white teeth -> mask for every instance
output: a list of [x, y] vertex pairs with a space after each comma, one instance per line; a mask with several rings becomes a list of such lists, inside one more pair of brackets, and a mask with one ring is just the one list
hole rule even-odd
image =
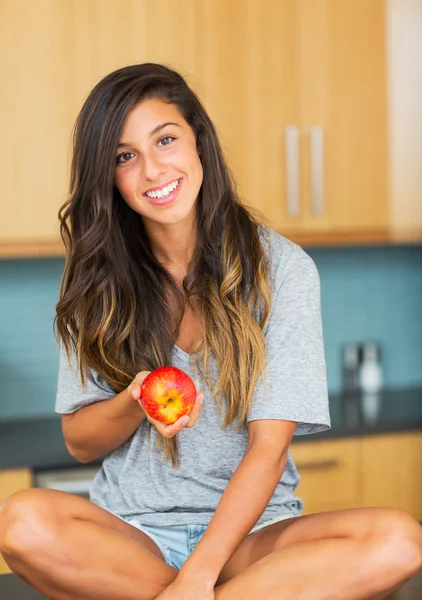
[[179, 181], [175, 180], [160, 190], [158, 190], [150, 192], [146, 192], [146, 195], [151, 198], [161, 198], [166, 196], [172, 191], [179, 185]]

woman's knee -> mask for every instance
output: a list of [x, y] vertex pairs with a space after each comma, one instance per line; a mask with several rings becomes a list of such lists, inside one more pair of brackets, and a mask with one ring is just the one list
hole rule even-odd
[[373, 522], [372, 539], [377, 549], [375, 559], [380, 559], [387, 567], [395, 570], [399, 576], [404, 578], [409, 577], [418, 572], [422, 567], [422, 526], [410, 514], [403, 510], [399, 509], [379, 509], [379, 510]]
[[58, 533], [56, 514], [50, 499], [43, 490], [32, 489], [16, 492], [6, 499], [0, 507], [0, 552], [6, 556], [17, 557], [22, 557], [38, 551], [41, 546], [45, 548], [51, 545]]

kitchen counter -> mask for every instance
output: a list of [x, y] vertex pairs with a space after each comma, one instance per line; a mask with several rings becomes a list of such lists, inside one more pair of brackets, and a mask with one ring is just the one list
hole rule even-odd
[[[311, 442], [320, 439], [330, 439], [389, 433], [422, 429], [422, 387], [413, 389], [386, 391], [381, 395], [381, 405], [378, 418], [374, 421], [364, 420], [360, 410], [360, 397], [345, 399], [339, 396], [330, 396], [330, 407], [332, 426], [329, 431], [313, 435], [295, 436], [293, 442]], [[50, 416], [27, 419], [0, 421], [0, 469], [18, 468], [23, 467], [39, 470], [73, 467], [79, 464], [68, 452], [63, 439], [59, 414]], [[100, 459], [92, 464], [101, 464]]]
[[80, 464], [69, 454], [64, 441], [61, 426], [61, 418], [57, 415], [46, 417], [41, 417], [26, 419], [0, 421], [0, 469], [4, 469], [25, 467], [34, 469], [71, 467]]
[[47, 600], [47, 597], [43, 595], [34, 588], [18, 577], [9, 573], [8, 575], [0, 575], [0, 600]]
[[422, 430], [422, 388], [411, 388], [407, 389], [384, 391], [380, 396], [379, 411], [376, 418], [365, 418], [362, 409], [362, 398], [358, 395], [354, 397], [330, 396], [331, 429], [323, 433], [306, 436], [298, 436], [294, 437], [295, 442], [313, 441], [319, 439], [341, 438], [404, 432], [414, 430]]

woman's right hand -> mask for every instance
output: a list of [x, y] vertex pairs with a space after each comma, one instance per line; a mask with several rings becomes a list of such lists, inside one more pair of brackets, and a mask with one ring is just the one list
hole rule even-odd
[[[201, 400], [204, 396], [203, 392], [199, 389], [197, 381], [194, 381], [197, 391], [195, 404], [190, 414], [187, 424], [185, 424], [186, 415], [180, 417], [177, 421], [172, 424], [166, 425], [163, 423], [154, 419], [144, 411], [147, 419], [151, 422], [164, 437], [171, 438], [185, 428], [192, 428], [196, 423], [201, 412], [202, 406]], [[134, 400], [138, 402], [141, 408], [140, 402], [141, 392], [141, 386], [144, 380], [150, 372], [148, 371], [140, 371], [128, 387], [128, 389]]]

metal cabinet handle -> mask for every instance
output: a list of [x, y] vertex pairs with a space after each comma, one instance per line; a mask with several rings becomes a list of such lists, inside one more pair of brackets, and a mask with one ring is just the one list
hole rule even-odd
[[287, 210], [288, 216], [298, 216], [300, 211], [299, 200], [299, 131], [297, 126], [290, 125], [285, 128], [286, 156], [286, 175], [287, 197]]
[[340, 466], [340, 461], [337, 459], [327, 459], [313, 462], [301, 463], [295, 463], [298, 471], [308, 470], [325, 469], [334, 468]]
[[324, 211], [324, 137], [323, 128], [320, 126], [312, 126], [310, 129], [310, 149], [311, 171], [311, 199], [312, 213], [315, 215], [321, 215]]

